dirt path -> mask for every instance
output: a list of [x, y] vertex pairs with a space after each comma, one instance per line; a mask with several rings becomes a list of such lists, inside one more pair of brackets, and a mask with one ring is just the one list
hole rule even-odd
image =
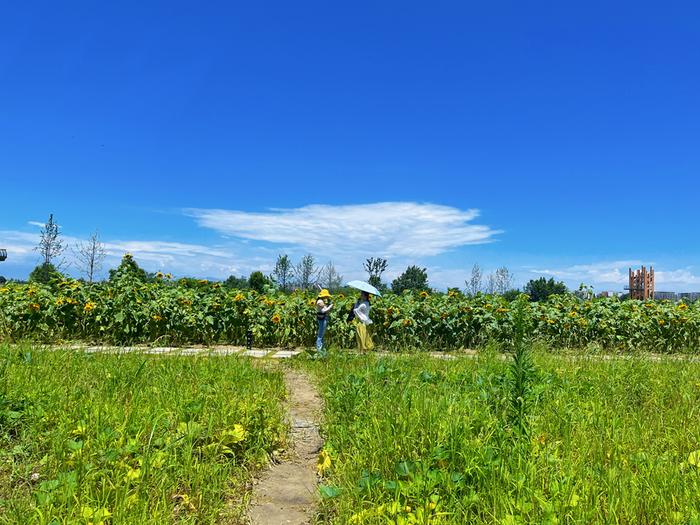
[[254, 485], [252, 501], [248, 514], [251, 524], [256, 525], [306, 524], [311, 522], [317, 502], [317, 488], [316, 465], [318, 454], [323, 444], [318, 425], [322, 409], [322, 400], [306, 374], [297, 370], [285, 369], [285, 381], [289, 395], [288, 404], [288, 416], [291, 427], [290, 449], [282, 461], [264, 472], [258, 484]]

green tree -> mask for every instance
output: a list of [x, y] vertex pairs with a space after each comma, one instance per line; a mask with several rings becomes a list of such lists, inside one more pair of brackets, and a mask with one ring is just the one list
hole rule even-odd
[[505, 300], [510, 302], [514, 301], [519, 298], [520, 293], [521, 293], [519, 289], [510, 289], [505, 291], [502, 295], [502, 296]]
[[265, 293], [265, 287], [271, 284], [269, 279], [260, 271], [255, 271], [251, 273], [247, 283], [249, 288], [258, 292], [259, 293]]
[[562, 282], [557, 282], [551, 277], [548, 281], [545, 277], [541, 277], [537, 279], [530, 280], [524, 287], [524, 291], [530, 298], [530, 300], [534, 302], [546, 300], [550, 295], [563, 294], [567, 293], [567, 286]]
[[303, 290], [307, 290], [315, 287], [316, 283], [318, 282], [320, 270], [316, 265], [314, 257], [310, 254], [306, 254], [301, 260], [294, 269], [294, 273], [296, 282], [296, 286]]
[[115, 269], [109, 269], [109, 281], [122, 280], [120, 279], [128, 278], [135, 279], [142, 282], [149, 282], [149, 274], [138, 265], [130, 253], [126, 253], [122, 258], [120, 265]]
[[370, 257], [364, 262], [363, 266], [368, 275], [368, 283], [379, 289], [384, 289], [381, 279], [382, 274], [386, 271], [389, 262], [385, 259], [377, 257], [378, 258]]
[[404, 273], [403, 273], [392, 282], [392, 291], [395, 293], [401, 293], [406, 290], [420, 291], [429, 289], [428, 284], [428, 278], [426, 269], [415, 266], [409, 266]]
[[223, 282], [223, 286], [232, 289], [239, 289], [239, 290], [248, 288], [248, 280], [244, 277], [238, 277], [231, 275]]
[[[44, 265], [53, 264], [54, 260], [60, 257], [64, 250], [59, 226], [53, 221], [53, 214], [50, 214], [48, 221], [43, 227], [40, 233], [40, 239], [39, 244], [36, 249], [40, 254], [43, 260]], [[60, 260], [56, 263], [61, 267], [62, 263]]]
[[29, 275], [29, 281], [45, 284], [49, 284], [52, 280], [64, 278], [63, 276], [52, 263], [48, 263], [44, 262], [36, 267]]
[[275, 267], [272, 274], [276, 282], [281, 290], [287, 292], [290, 286], [290, 283], [293, 277], [293, 267], [290, 258], [286, 255], [278, 255]]
[[475, 263], [472, 269], [471, 274], [469, 281], [464, 281], [467, 289], [467, 293], [472, 296], [476, 296], [480, 292], [482, 288], [482, 280], [483, 276], [482, 271], [479, 265]]

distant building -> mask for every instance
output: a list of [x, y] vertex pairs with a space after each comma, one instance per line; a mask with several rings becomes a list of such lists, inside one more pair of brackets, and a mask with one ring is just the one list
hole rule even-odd
[[653, 297], [657, 300], [669, 300], [674, 301], [678, 300], [678, 295], [676, 292], [662, 291], [656, 291]]
[[654, 268], [652, 267], [647, 271], [646, 267], [642, 266], [640, 270], [633, 271], [630, 267], [629, 270], [629, 284], [626, 288], [629, 292], [630, 298], [633, 299], [643, 300], [654, 299], [655, 295], [655, 289]]
[[679, 299], [693, 302], [699, 300], [700, 300], [700, 292], [683, 292], [679, 294], [678, 293]]

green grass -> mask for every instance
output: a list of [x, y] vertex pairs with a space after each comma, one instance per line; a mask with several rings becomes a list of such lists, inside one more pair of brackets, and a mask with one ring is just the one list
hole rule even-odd
[[100, 355], [71, 351], [43, 351], [27, 346], [16, 347], [0, 346], [0, 523], [76, 524], [99, 523], [237, 523], [246, 500], [245, 484], [250, 480], [250, 471], [265, 462], [268, 453], [283, 445], [286, 431], [280, 402], [285, 393], [282, 374], [253, 367], [248, 361], [233, 357], [163, 357], [139, 355]]
[[333, 353], [328, 360], [307, 361], [303, 365], [317, 376], [325, 401], [325, 450], [331, 462], [325, 473], [321, 522], [345, 524], [474, 523], [634, 523], [700, 523], [700, 470], [692, 453], [700, 448], [700, 364], [676, 361], [572, 359], [537, 353], [534, 359], [536, 370], [529, 392], [526, 433], [509, 425], [511, 383], [507, 363], [494, 355], [446, 362], [419, 355], [378, 358]]

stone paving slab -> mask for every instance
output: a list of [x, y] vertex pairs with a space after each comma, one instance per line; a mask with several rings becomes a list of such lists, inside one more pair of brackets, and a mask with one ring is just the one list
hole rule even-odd
[[265, 357], [271, 352], [268, 350], [258, 350], [252, 349], [254, 350], [247, 350], [241, 353], [240, 355], [259, 358]]
[[270, 357], [278, 359], [285, 358], [289, 358], [293, 357], [302, 353], [302, 351], [300, 350], [279, 350], [268, 356]]

